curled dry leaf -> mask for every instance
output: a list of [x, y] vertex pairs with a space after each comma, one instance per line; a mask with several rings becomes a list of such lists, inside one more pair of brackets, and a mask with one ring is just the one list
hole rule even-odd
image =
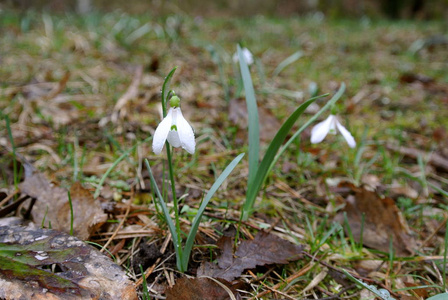
[[234, 255], [232, 250], [233, 244], [233, 238], [229, 237], [222, 237], [218, 242], [218, 246], [221, 250], [221, 255], [218, 259], [218, 265], [208, 262], [204, 262], [198, 270], [198, 276], [207, 276], [221, 278], [230, 281], [240, 276], [245, 269], [251, 269], [257, 266], [262, 266], [270, 264], [285, 264], [291, 261], [297, 260], [301, 255], [303, 247], [282, 239], [274, 235], [260, 231], [253, 240], [242, 241]]
[[115, 299], [119, 300], [124, 299], [132, 300], [137, 299], [135, 288], [121, 268], [97, 250], [74, 237], [55, 230], [26, 228], [21, 226], [0, 226], [0, 299]]
[[[45, 176], [39, 173], [35, 173], [19, 185], [21, 192], [37, 199], [32, 211], [33, 220], [40, 225], [44, 219], [45, 226], [50, 222], [53, 229], [66, 232], [70, 232], [70, 221], [71, 221], [69, 200], [67, 190], [56, 186], [48, 181]], [[74, 219], [73, 225], [74, 231], [74, 235], [81, 239], [88, 239], [91, 233], [92, 233], [107, 220], [107, 216], [101, 208], [99, 201], [94, 199], [90, 192], [82, 187], [80, 183], [76, 183], [70, 188], [70, 193], [73, 207]]]
[[[363, 244], [369, 247], [385, 252], [389, 252], [391, 238], [393, 243], [393, 247], [397, 256], [406, 256], [412, 254], [416, 247], [416, 243], [405, 220], [392, 198], [382, 198], [374, 192], [361, 188], [357, 188], [351, 185], [351, 188], [356, 194], [348, 196], [346, 200], [346, 205], [344, 209], [336, 215], [335, 220], [342, 224], [345, 224], [344, 213], [346, 213], [349, 226], [355, 240], [359, 243], [361, 235], [361, 229], [363, 226], [362, 238]], [[364, 224], [361, 222], [364, 214]], [[344, 227], [347, 233], [347, 226]]]
[[[224, 300], [231, 299], [229, 292], [234, 294], [235, 299], [241, 299], [240, 295], [232, 285], [231, 283], [225, 280], [221, 279], [218, 281], [221, 283], [216, 282], [211, 279], [202, 277], [204, 278], [182, 278], [178, 280], [174, 286], [166, 291], [166, 300]], [[227, 292], [224, 286], [228, 288]]]

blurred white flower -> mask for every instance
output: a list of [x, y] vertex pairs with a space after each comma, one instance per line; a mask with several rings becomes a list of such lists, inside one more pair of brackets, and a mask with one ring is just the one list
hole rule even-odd
[[345, 139], [350, 147], [353, 148], [356, 146], [356, 142], [350, 132], [340, 123], [335, 115], [330, 115], [327, 119], [321, 122], [314, 126], [311, 132], [311, 143], [318, 143], [322, 141], [326, 137], [328, 133], [336, 134], [338, 130]]
[[[250, 65], [254, 62], [252, 53], [246, 48], [242, 48], [243, 56], [247, 64], [248, 65]], [[239, 61], [238, 52], [236, 52], [233, 56], [233, 60], [236, 64]]]
[[156, 130], [153, 137], [153, 142], [152, 147], [155, 154], [160, 154], [162, 150], [166, 140], [174, 147], [181, 147], [191, 154], [194, 154], [195, 150], [195, 139], [193, 129], [187, 121], [183, 116], [180, 107], [171, 107], [168, 112], [167, 116], [161, 121]]

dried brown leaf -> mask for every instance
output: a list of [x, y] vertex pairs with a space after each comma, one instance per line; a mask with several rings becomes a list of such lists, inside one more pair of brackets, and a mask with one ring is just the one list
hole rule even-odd
[[218, 265], [208, 262], [203, 263], [198, 270], [198, 276], [201, 275], [225, 279], [230, 281], [240, 276], [245, 269], [251, 269], [257, 266], [262, 266], [270, 264], [286, 264], [291, 261], [296, 260], [300, 257], [303, 247], [282, 239], [274, 235], [261, 231], [251, 240], [247, 240], [242, 242], [239, 246], [234, 255], [232, 251], [233, 239], [229, 237], [222, 237], [218, 244], [222, 253], [218, 260]]
[[[376, 193], [363, 188], [352, 187], [356, 195], [347, 196], [345, 208], [335, 216], [335, 220], [345, 225], [344, 212], [347, 214], [348, 224], [355, 240], [359, 243], [361, 234], [361, 229], [363, 226], [363, 236], [362, 240], [364, 245], [385, 252], [389, 252], [391, 238], [395, 252], [399, 256], [406, 256], [412, 254], [416, 246], [415, 239], [411, 236], [409, 228], [405, 220], [400, 211], [391, 198], [381, 198]], [[361, 222], [364, 214], [364, 224]]]
[[[176, 284], [171, 288], [166, 291], [166, 300], [225, 300], [230, 299], [229, 292], [224, 289], [221, 285], [211, 279], [207, 278], [182, 278], [177, 280]], [[231, 283], [225, 280], [220, 279], [219, 282], [226, 287], [232, 292], [236, 299], [241, 299], [241, 297]]]
[[135, 288], [121, 268], [97, 250], [74, 237], [55, 230], [26, 227], [12, 225], [12, 226], [0, 226], [0, 298], [5, 299], [114, 299], [120, 300], [125, 299], [133, 300], [137, 298]]
[[[66, 232], [70, 232], [70, 220], [71, 220], [68, 194], [66, 190], [51, 183], [41, 173], [35, 173], [19, 185], [21, 192], [37, 199], [32, 211], [32, 216], [35, 222], [39, 224], [45, 219], [45, 225], [50, 223], [53, 229]], [[107, 216], [101, 208], [99, 201], [95, 200], [88, 190], [83, 188], [80, 183], [76, 183], [70, 188], [70, 193], [73, 207], [74, 221], [73, 223], [74, 235], [81, 239], [88, 239], [95, 229], [102, 225], [107, 220]]]

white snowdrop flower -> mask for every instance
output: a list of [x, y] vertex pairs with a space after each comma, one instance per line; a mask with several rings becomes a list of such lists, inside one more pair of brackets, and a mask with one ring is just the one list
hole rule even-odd
[[[242, 48], [243, 56], [247, 64], [247, 65], [251, 65], [254, 62], [252, 53], [246, 48]], [[233, 60], [236, 64], [239, 61], [238, 52], [236, 52], [233, 56]]]
[[350, 132], [340, 123], [335, 115], [330, 115], [327, 119], [321, 122], [314, 126], [311, 132], [311, 143], [318, 143], [322, 141], [326, 137], [329, 132], [335, 135], [339, 131], [347, 142], [350, 147], [353, 148], [356, 146], [356, 142]]
[[179, 104], [180, 100], [177, 96], [173, 96], [170, 101], [170, 108], [166, 116], [157, 127], [153, 137], [153, 143], [152, 145], [153, 151], [156, 155], [160, 154], [166, 141], [168, 141], [172, 147], [181, 147], [191, 154], [194, 154], [195, 150], [195, 139], [193, 130], [189, 123], [183, 116]]

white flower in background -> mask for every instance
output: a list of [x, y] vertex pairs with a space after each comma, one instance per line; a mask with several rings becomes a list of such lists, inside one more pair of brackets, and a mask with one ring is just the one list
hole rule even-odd
[[[247, 64], [248, 65], [250, 65], [254, 62], [252, 53], [246, 48], [242, 48], [243, 56]], [[239, 61], [238, 52], [236, 52], [233, 56], [233, 60], [236, 64]]]
[[328, 133], [336, 134], [338, 130], [345, 139], [350, 147], [353, 148], [356, 146], [356, 142], [350, 132], [340, 123], [335, 115], [330, 115], [327, 119], [321, 122], [314, 126], [311, 132], [311, 143], [318, 143], [322, 141], [326, 137]]
[[154, 134], [152, 147], [155, 154], [160, 154], [166, 141], [168, 141], [172, 147], [181, 147], [191, 154], [194, 154], [195, 150], [195, 139], [193, 129], [183, 116], [179, 104], [180, 100], [177, 96], [173, 96], [170, 100], [170, 108], [167, 115], [159, 124]]

